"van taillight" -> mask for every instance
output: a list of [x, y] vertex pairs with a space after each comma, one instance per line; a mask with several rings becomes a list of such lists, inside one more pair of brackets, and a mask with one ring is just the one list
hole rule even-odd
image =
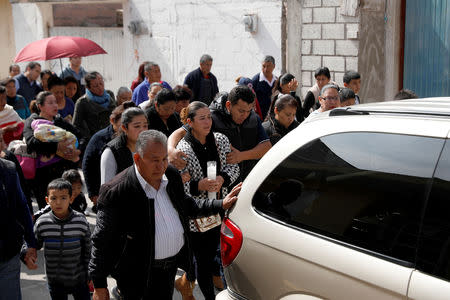
[[225, 267], [231, 264], [236, 257], [239, 252], [242, 245], [242, 240], [243, 238], [241, 230], [228, 218], [224, 218], [221, 227], [221, 238], [220, 236], [221, 244], [221, 257], [223, 266]]

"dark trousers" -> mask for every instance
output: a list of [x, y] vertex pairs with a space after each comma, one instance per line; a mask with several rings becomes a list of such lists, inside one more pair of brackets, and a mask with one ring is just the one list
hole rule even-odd
[[205, 232], [190, 232], [190, 235], [192, 243], [192, 248], [194, 253], [197, 270], [197, 280], [200, 288], [206, 300], [215, 300], [214, 286], [212, 277], [217, 271], [215, 260], [217, 248], [220, 242], [220, 226], [218, 226]]
[[21, 294], [20, 281], [20, 272], [21, 266], [19, 256], [18, 254], [8, 260], [4, 261], [0, 261], [0, 300], [22, 300]]
[[39, 209], [41, 209], [46, 206], [45, 197], [47, 193], [47, 186], [53, 179], [60, 178], [65, 170], [67, 170], [74, 166], [73, 163], [65, 160], [61, 160], [57, 162], [48, 166], [36, 169], [36, 174], [32, 186], [33, 192], [36, 198]]
[[154, 260], [151, 271], [151, 281], [149, 287], [144, 291], [144, 295], [142, 295], [142, 291], [135, 290], [121, 286], [120, 282], [118, 282], [118, 288], [120, 292], [121, 300], [151, 300], [149, 299], [171, 300], [173, 296], [174, 282], [178, 266], [178, 255], [161, 260]]
[[65, 287], [64, 285], [57, 283], [49, 283], [48, 286], [50, 294], [52, 300], [67, 300], [69, 294], [72, 294], [75, 300], [90, 300], [90, 296], [89, 287], [86, 281], [73, 287]]

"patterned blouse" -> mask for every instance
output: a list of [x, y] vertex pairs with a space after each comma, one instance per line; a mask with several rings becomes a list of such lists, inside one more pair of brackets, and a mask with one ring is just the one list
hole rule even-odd
[[[190, 143], [184, 138], [177, 144], [177, 149], [183, 151], [187, 156], [187, 162], [186, 166], [180, 173], [188, 172], [191, 176], [191, 180], [184, 183], [184, 189], [187, 194], [197, 199], [208, 201], [208, 191], [199, 191], [199, 195], [191, 195], [191, 186], [190, 188], [191, 181], [198, 182], [207, 176], [203, 172], [199, 160]], [[230, 143], [226, 136], [218, 132], [214, 132], [214, 136], [218, 151], [221, 169], [217, 171], [227, 174], [230, 180], [230, 185], [234, 183], [239, 177], [239, 168], [238, 164], [228, 164], [226, 161], [226, 157], [227, 153], [231, 152]], [[190, 229], [194, 232], [199, 232], [193, 220], [190, 220]], [[229, 188], [222, 186], [221, 191], [222, 198], [226, 196]]]

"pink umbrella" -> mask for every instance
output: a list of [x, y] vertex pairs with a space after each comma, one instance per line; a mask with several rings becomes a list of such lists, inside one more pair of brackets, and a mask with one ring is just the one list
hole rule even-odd
[[106, 54], [107, 52], [97, 44], [91, 40], [80, 37], [64, 36], [55, 36], [32, 42], [25, 47], [15, 56], [14, 62], [32, 61], [41, 60], [47, 60], [72, 57], [82, 57], [100, 54]]

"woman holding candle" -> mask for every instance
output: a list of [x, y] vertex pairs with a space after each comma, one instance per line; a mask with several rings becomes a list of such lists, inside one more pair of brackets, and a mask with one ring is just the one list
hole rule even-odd
[[[183, 139], [176, 146], [187, 155], [187, 165], [180, 173], [189, 172], [190, 180], [184, 183], [185, 192], [195, 198], [200, 200], [209, 201], [208, 192], [220, 193], [217, 199], [224, 197], [228, 192], [227, 188], [232, 185], [239, 175], [239, 168], [237, 164], [227, 164], [226, 159], [226, 154], [231, 151], [229, 139], [222, 134], [211, 132], [212, 122], [209, 108], [204, 102], [195, 101], [182, 111], [181, 118], [184, 123], [189, 125], [189, 129]], [[215, 265], [214, 261], [219, 242], [221, 218], [217, 215], [207, 217], [190, 221], [190, 236], [197, 267], [197, 279], [201, 290], [206, 300], [215, 299], [213, 280]], [[210, 166], [208, 171], [208, 162], [215, 162], [216, 166], [215, 170]]]

